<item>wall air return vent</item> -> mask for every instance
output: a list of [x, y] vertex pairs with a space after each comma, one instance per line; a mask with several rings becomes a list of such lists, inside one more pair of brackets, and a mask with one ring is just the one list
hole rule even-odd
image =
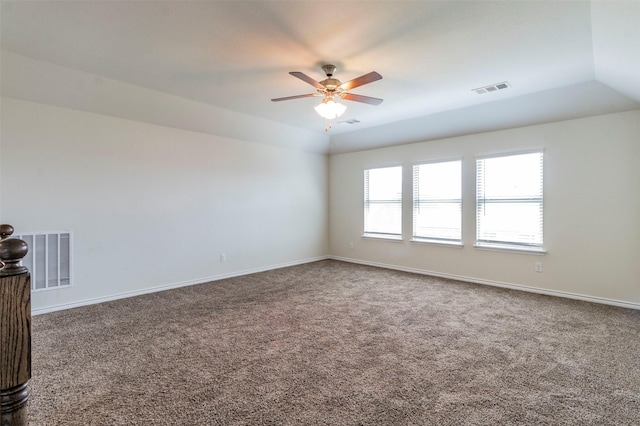
[[14, 235], [12, 237], [20, 238], [26, 242], [29, 249], [27, 254], [21, 263], [28, 268], [31, 274], [31, 291], [37, 291], [67, 287], [71, 286], [71, 272], [72, 234], [69, 232], [33, 233]]
[[506, 89], [510, 87], [510, 84], [506, 81], [498, 83], [478, 88], [471, 90], [478, 94], [483, 94], [497, 91]]

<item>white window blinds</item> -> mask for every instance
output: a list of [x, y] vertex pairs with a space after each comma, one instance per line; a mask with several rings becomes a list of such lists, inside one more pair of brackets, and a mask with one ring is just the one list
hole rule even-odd
[[395, 239], [402, 239], [402, 166], [369, 169], [364, 171], [364, 236]]
[[419, 241], [461, 244], [462, 232], [461, 167], [461, 160], [429, 163], [414, 165], [413, 170], [413, 240]]
[[543, 240], [543, 151], [476, 159], [477, 235], [477, 246], [496, 246], [542, 250]]

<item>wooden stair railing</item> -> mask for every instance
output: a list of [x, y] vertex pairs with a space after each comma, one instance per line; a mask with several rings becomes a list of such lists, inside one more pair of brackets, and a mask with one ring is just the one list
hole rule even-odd
[[28, 383], [31, 377], [31, 305], [30, 274], [26, 267], [21, 266], [21, 260], [27, 254], [28, 248], [24, 241], [14, 238], [8, 238], [13, 232], [13, 228], [9, 225], [0, 225], [0, 309], [0, 426], [18, 426], [27, 425], [27, 403], [29, 395]]

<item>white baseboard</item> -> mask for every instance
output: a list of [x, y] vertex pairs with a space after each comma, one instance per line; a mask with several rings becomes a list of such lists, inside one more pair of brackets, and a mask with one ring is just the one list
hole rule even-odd
[[329, 256], [330, 259], [359, 264], [413, 273], [451, 279], [461, 281], [499, 287], [553, 296], [615, 306], [633, 309], [640, 310], [640, 303], [636, 303], [592, 296], [583, 295], [555, 290], [544, 289], [517, 284], [494, 281], [432, 271], [367, 261], [357, 259], [334, 256]]
[[240, 276], [298, 265], [329, 259], [329, 256], [320, 256], [296, 261], [245, 270], [192, 280], [169, 284], [128, 292], [95, 298], [69, 303], [46, 307], [42, 308], [32, 309], [32, 316], [63, 310], [106, 302], [121, 299], [167, 290], [210, 282]]
[[640, 310], [640, 304], [636, 303], [553, 290], [544, 289], [522, 285], [481, 279], [420, 269], [336, 256], [321, 256], [302, 260], [246, 270], [175, 283], [139, 290], [63, 304], [35, 309], [32, 309], [32, 316], [63, 310], [137, 296], [156, 292], [215, 281], [240, 276], [308, 263], [329, 259], [413, 273], [433, 276], [461, 281], [511, 289], [572, 299], [633, 309]]

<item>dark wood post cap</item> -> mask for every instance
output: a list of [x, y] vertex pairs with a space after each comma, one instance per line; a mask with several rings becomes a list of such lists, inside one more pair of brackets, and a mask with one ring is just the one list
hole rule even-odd
[[6, 276], [22, 274], [28, 272], [27, 268], [21, 265], [21, 260], [25, 257], [28, 252], [28, 246], [26, 242], [20, 239], [14, 238], [5, 238], [0, 241], [0, 261], [5, 265], [0, 271], [0, 276]]
[[14, 230], [13, 226], [12, 226], [8, 224], [1, 224], [0, 227], [0, 239], [4, 239], [13, 234]]

